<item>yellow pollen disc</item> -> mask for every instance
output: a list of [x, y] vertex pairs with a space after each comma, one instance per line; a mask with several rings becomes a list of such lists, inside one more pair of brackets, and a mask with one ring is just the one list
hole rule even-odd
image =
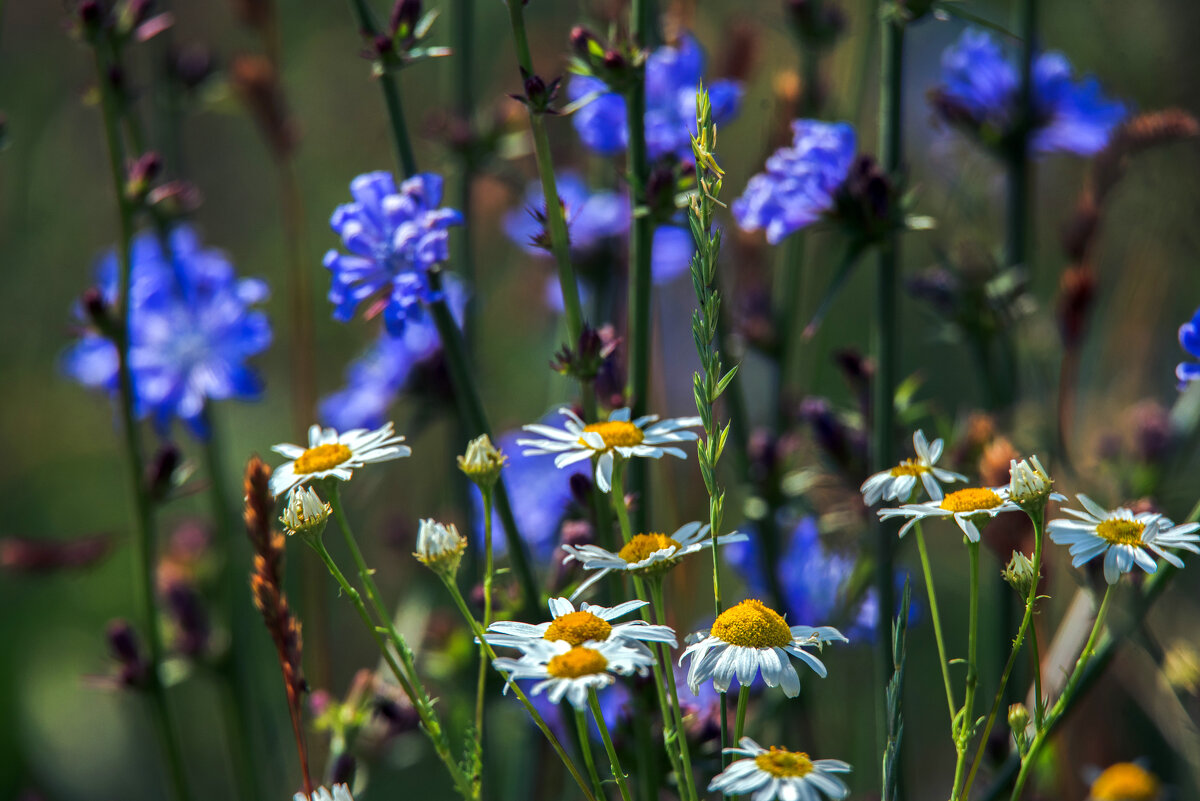
[[778, 778], [798, 778], [806, 776], [814, 770], [813, 762], [805, 752], [794, 752], [773, 747], [769, 751], [755, 756], [755, 761], [759, 769]]
[[942, 509], [958, 513], [965, 512], [981, 511], [998, 507], [1003, 503], [1003, 499], [995, 492], [986, 488], [969, 488], [953, 492], [945, 496], [940, 505]]
[[677, 551], [683, 547], [677, 540], [660, 533], [634, 535], [629, 542], [620, 549], [618, 555], [628, 563], [633, 564], [648, 558], [652, 553], [673, 546]]
[[1091, 798], [1095, 801], [1153, 801], [1159, 797], [1160, 785], [1155, 776], [1134, 763], [1117, 763], [1106, 769], [1094, 782], [1091, 789]]
[[602, 673], [606, 670], [608, 663], [607, 659], [599, 652], [592, 649], [576, 646], [566, 653], [554, 656], [547, 665], [547, 671], [550, 676], [557, 678], [575, 678]]
[[712, 635], [731, 645], [756, 648], [785, 647], [793, 642], [791, 631], [783, 617], [757, 599], [748, 599], [723, 612], [716, 620], [711, 630]]
[[890, 470], [890, 476], [897, 477], [906, 475], [915, 476], [919, 476], [924, 473], [930, 472], [930, 468], [911, 459], [907, 459]]
[[1137, 521], [1118, 519], [1111, 519], [1101, 522], [1097, 527], [1097, 535], [1113, 544], [1128, 545], [1136, 545], [1141, 544], [1145, 525]]
[[353, 455], [350, 447], [337, 443], [330, 443], [317, 446], [308, 449], [295, 460], [294, 467], [295, 472], [306, 474], [329, 470], [349, 460]]
[[[584, 433], [595, 433], [599, 434], [606, 448], [610, 449], [616, 447], [631, 447], [641, 444], [644, 439], [644, 432], [632, 423], [625, 421], [608, 421], [585, 425]], [[586, 444], [581, 437], [579, 444]]]
[[560, 640], [568, 642], [573, 646], [579, 646], [588, 641], [596, 641], [601, 642], [607, 640], [612, 630], [611, 624], [588, 611], [575, 611], [557, 618], [551, 623], [543, 636], [545, 640], [554, 641]]

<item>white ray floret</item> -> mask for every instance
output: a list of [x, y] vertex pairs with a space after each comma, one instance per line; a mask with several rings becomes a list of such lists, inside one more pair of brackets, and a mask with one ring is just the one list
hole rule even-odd
[[944, 496], [941, 484], [957, 481], [967, 482], [967, 478], [961, 474], [935, 467], [944, 450], [944, 441], [939, 438], [930, 444], [920, 429], [913, 434], [913, 444], [916, 457], [901, 462], [896, 466], [870, 476], [860, 487], [865, 505], [872, 506], [881, 501], [908, 500], [919, 479], [931, 500], [940, 501]]
[[1066, 508], [1061, 511], [1075, 518], [1051, 520], [1047, 526], [1052, 542], [1069, 546], [1073, 566], [1077, 567], [1099, 556], [1104, 555], [1103, 569], [1107, 584], [1115, 584], [1122, 574], [1130, 571], [1135, 564], [1149, 574], [1157, 571], [1155, 554], [1176, 567], [1183, 567], [1183, 559], [1165, 549], [1170, 548], [1200, 553], [1200, 523], [1175, 524], [1163, 515], [1149, 512], [1136, 513], [1124, 506], [1108, 511], [1085, 495], [1079, 493], [1078, 498], [1084, 510]]
[[725, 749], [726, 753], [744, 757], [734, 761], [710, 783], [708, 790], [732, 796], [752, 794], [752, 801], [820, 801], [821, 795], [839, 801], [849, 796], [849, 790], [845, 783], [834, 774], [850, 773], [852, 767], [844, 761], [830, 759], [812, 760], [807, 753], [790, 751], [773, 747], [767, 750], [749, 737], [743, 737], [739, 742], [739, 747]]
[[555, 466], [561, 468], [596, 456], [595, 478], [597, 486], [604, 492], [610, 492], [614, 459], [618, 457], [626, 459], [637, 457], [658, 459], [667, 454], [683, 459], [687, 454], [675, 444], [697, 439], [697, 433], [683, 430], [701, 425], [700, 417], [672, 418], [660, 421], [657, 415], [648, 415], [631, 420], [631, 411], [627, 408], [614, 410], [607, 421], [587, 425], [569, 408], [559, 408], [560, 413], [566, 417], [562, 429], [540, 424], [525, 425], [523, 429], [541, 437], [517, 439], [517, 444], [524, 448], [523, 455], [555, 454]]
[[600, 642], [621, 642], [627, 646], [651, 654], [644, 642], [661, 642], [676, 648], [677, 642], [674, 630], [670, 626], [650, 624], [642, 619], [613, 624], [616, 619], [647, 606], [647, 601], [633, 600], [609, 607], [583, 603], [578, 611], [567, 598], [553, 598], [548, 602], [552, 621], [536, 624], [513, 621], [500, 621], [489, 625], [485, 637], [491, 645], [527, 649], [531, 643], [542, 643], [548, 641], [564, 641], [575, 647], [589, 641]]
[[898, 530], [902, 538], [917, 521], [932, 518], [952, 518], [972, 543], [980, 541], [979, 524], [988, 520], [1003, 512], [1020, 511], [1020, 507], [1009, 499], [1009, 486], [990, 488], [971, 488], [955, 491], [940, 500], [914, 504], [906, 504], [896, 508], [885, 508], [878, 511], [879, 518], [884, 520], [894, 517], [906, 517], [910, 519]]
[[405, 438], [394, 433], [393, 423], [389, 423], [375, 430], [355, 429], [341, 433], [334, 429], [314, 425], [309, 428], [308, 447], [285, 443], [274, 446], [272, 450], [291, 460], [274, 469], [270, 482], [270, 490], [276, 498], [293, 487], [315, 480], [332, 477], [344, 481], [349, 481], [355, 469], [371, 464], [411, 456], [411, 449], [403, 444]]
[[623, 641], [587, 642], [576, 647], [563, 640], [551, 641], [531, 642], [521, 657], [515, 659], [502, 657], [493, 661], [494, 667], [513, 681], [532, 679], [538, 682], [530, 691], [535, 695], [544, 691], [551, 702], [558, 703], [565, 697], [577, 710], [587, 707], [589, 689], [599, 690], [615, 682], [617, 675], [645, 674], [654, 662], [647, 650], [631, 647]]
[[303, 793], [296, 793], [293, 798], [293, 801], [354, 801], [347, 784], [334, 784], [332, 791], [324, 787], [320, 787], [314, 790], [311, 798]]

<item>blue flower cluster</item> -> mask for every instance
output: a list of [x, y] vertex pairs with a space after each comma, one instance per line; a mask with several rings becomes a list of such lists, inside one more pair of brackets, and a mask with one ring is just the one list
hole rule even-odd
[[[849, 626], [838, 626], [853, 642], [860, 639], [873, 640], [876, 624], [875, 605], [877, 601], [874, 588], [867, 589], [855, 609], [846, 610], [840, 607], [846, 600], [847, 584], [855, 568], [855, 559], [827, 550], [821, 542], [815, 520], [809, 516], [800, 520], [788, 537], [775, 571], [783, 591], [788, 620], [795, 625], [834, 620], [841, 612], [849, 617]], [[747, 540], [727, 545], [724, 550], [725, 558], [744, 579], [752, 592], [761, 596], [768, 592], [767, 580], [763, 572], [758, 534]]]
[[[1193, 357], [1200, 360], [1200, 309], [1196, 310], [1190, 321], [1183, 324], [1179, 329], [1178, 336], [1180, 344], [1185, 351]], [[1190, 362], [1180, 362], [1175, 370], [1182, 390], [1189, 382], [1200, 380], [1200, 363]]]
[[460, 211], [440, 207], [444, 181], [437, 175], [425, 172], [405, 181], [397, 188], [391, 173], [375, 172], [357, 176], [349, 185], [354, 202], [338, 206], [331, 218], [332, 229], [341, 237], [349, 254], [330, 249], [323, 262], [334, 275], [328, 297], [335, 306], [334, 318], [342, 322], [350, 321], [361, 304], [370, 301], [364, 314], [370, 318], [382, 311], [386, 330], [396, 337], [402, 334], [407, 322], [425, 317], [422, 305], [440, 297], [430, 284], [428, 270], [448, 258], [448, 227], [464, 223]]
[[[672, 153], [684, 161], [692, 161], [690, 135], [695, 131], [695, 95], [704, 71], [704, 55], [694, 37], [684, 33], [676, 44], [660, 47], [648, 56], [645, 68], [646, 92], [645, 135], [648, 155], [652, 159]], [[594, 94], [595, 98], [576, 111], [572, 117], [574, 126], [585, 146], [601, 154], [613, 155], [626, 150], [629, 138], [624, 97], [598, 78], [578, 75], [572, 78], [568, 87], [568, 98], [573, 102]], [[734, 118], [739, 108], [743, 90], [739, 81], [716, 80], [706, 83], [712, 105], [714, 121], [720, 126]]]
[[[442, 344], [437, 328], [428, 314], [407, 323], [400, 335], [394, 336], [386, 331], [358, 358], [349, 365], [346, 371], [346, 386], [321, 399], [319, 411], [321, 420], [326, 425], [342, 431], [358, 428], [376, 429], [391, 419], [388, 411], [408, 384], [414, 370], [441, 352]], [[455, 320], [461, 327], [467, 299], [467, 292], [460, 280], [451, 274], [443, 276], [443, 294]]]
[[[1000, 46], [988, 33], [967, 29], [957, 42], [945, 51], [942, 58], [942, 85], [934, 92], [935, 106], [943, 116], [960, 125], [964, 124], [984, 135], [985, 140], [1001, 140], [1010, 135], [1019, 118], [1020, 77], [1016, 68], [1006, 59]], [[1029, 147], [1038, 152], [1065, 152], [1088, 157], [1105, 147], [1112, 131], [1127, 115], [1125, 104], [1105, 98], [1097, 81], [1091, 77], [1075, 82], [1070, 62], [1061, 53], [1039, 54], [1034, 61], [1032, 76], [1033, 129]]]
[[754, 175], [741, 196], [733, 201], [731, 210], [740, 227], [747, 231], [765, 229], [768, 242], [775, 245], [790, 234], [813, 223], [834, 209], [839, 191], [845, 182], [855, 159], [856, 137], [853, 127], [847, 123], [828, 123], [812, 120], [797, 120], [792, 123], [793, 141], [790, 146], [779, 149], [767, 160], [765, 172]]
[[[151, 414], [163, 428], [177, 417], [200, 436], [207, 434], [202, 415], [207, 400], [254, 399], [261, 393], [262, 381], [246, 362], [269, 346], [273, 335], [265, 314], [250, 307], [267, 299], [269, 287], [261, 280], [237, 278], [233, 266], [222, 252], [203, 247], [191, 226], [178, 225], [167, 234], [168, 254], [156, 233], [145, 232], [136, 236], [131, 246], [130, 331], [129, 357], [139, 418]], [[63, 355], [62, 368], [66, 374], [83, 385], [117, 392], [119, 355], [111, 340], [89, 330]], [[107, 253], [98, 265], [97, 282], [104, 301], [111, 308], [118, 301], [120, 278], [116, 251]], [[83, 321], [81, 308], [75, 314]]]

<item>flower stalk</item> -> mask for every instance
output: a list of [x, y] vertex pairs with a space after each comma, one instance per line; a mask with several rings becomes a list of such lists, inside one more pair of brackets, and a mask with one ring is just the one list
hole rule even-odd
[[595, 688], [589, 688], [589, 705], [601, 736], [610, 764], [610, 772], [616, 781], [623, 801], [631, 801], [631, 794], [627, 782], [627, 778], [622, 768], [601, 708], [598, 699]]
[[958, 730], [955, 739], [957, 755], [953, 784], [952, 801], [963, 797], [959, 792], [965, 768], [968, 746], [975, 731], [974, 704], [978, 683], [978, 630], [980, 581], [979, 576], [979, 554], [980, 544], [976, 542], [967, 542], [970, 565], [970, 591], [969, 614], [968, 653], [964, 704], [957, 717]]

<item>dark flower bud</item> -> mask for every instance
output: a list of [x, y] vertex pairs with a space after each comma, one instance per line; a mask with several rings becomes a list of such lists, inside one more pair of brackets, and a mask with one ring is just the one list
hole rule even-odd
[[104, 10], [97, 0], [85, 0], [78, 5], [76, 12], [78, 20], [83, 33], [88, 36], [94, 35], [101, 27], [105, 20]]
[[616, 71], [624, 69], [627, 65], [625, 58], [619, 53], [613, 50], [609, 50], [604, 53], [603, 60], [604, 67], [610, 70]]
[[84, 292], [81, 298], [81, 305], [91, 324], [104, 336], [113, 339], [118, 333], [118, 328], [107, 303], [100, 288], [93, 286]]
[[422, 8], [421, 0], [398, 0], [393, 7], [390, 19], [390, 31], [393, 37], [398, 35], [406, 37], [410, 35], [421, 16]]
[[187, 581], [174, 581], [167, 588], [165, 595], [166, 604], [175, 623], [178, 636], [176, 647], [180, 653], [192, 658], [200, 657], [207, 649], [210, 633], [208, 615], [201, 598], [195, 587]]
[[857, 209], [867, 224], [887, 220], [890, 210], [891, 183], [886, 173], [872, 156], [860, 155], [855, 161], [846, 179], [844, 190], [857, 205]]
[[175, 474], [182, 461], [182, 455], [178, 448], [171, 442], [166, 442], [158, 450], [148, 467], [146, 479], [151, 498], [158, 503], [164, 501], [175, 485]]
[[111, 655], [118, 665], [118, 681], [122, 686], [133, 687], [142, 686], [148, 678], [149, 667], [142, 654], [137, 634], [131, 625], [125, 620], [116, 620], [109, 623], [106, 634]]
[[571, 48], [578, 57], [585, 60], [590, 60], [597, 51], [602, 51], [603, 47], [597, 35], [587, 27], [576, 25], [571, 31], [569, 37]]
[[330, 781], [330, 785], [344, 784], [351, 785], [354, 779], [356, 771], [356, 760], [352, 753], [344, 751], [337, 755], [329, 769]]
[[156, 152], [150, 151], [139, 156], [129, 167], [126, 187], [126, 191], [129, 197], [139, 200], [143, 199], [149, 191], [150, 185], [162, 171], [163, 163], [162, 157]]
[[373, 51], [375, 56], [381, 57], [386, 55], [392, 51], [394, 46], [394, 40], [386, 35], [378, 34], [372, 38]]
[[385, 737], [397, 735], [415, 730], [419, 723], [419, 717], [411, 705], [383, 696], [375, 698], [374, 709], [375, 716], [385, 725]]
[[169, 67], [171, 72], [181, 85], [189, 91], [194, 91], [206, 82], [214, 72], [215, 64], [211, 50], [203, 45], [195, 44], [189, 44], [174, 50], [169, 57]]
[[590, 504], [592, 489], [592, 482], [588, 474], [576, 472], [571, 474], [568, 481], [572, 496], [578, 505], [586, 507]]
[[539, 76], [535, 74], [530, 74], [522, 70], [524, 95], [509, 95], [526, 105], [533, 113], [550, 114], [558, 113], [552, 108], [552, 104], [557, 94], [562, 78], [556, 78], [548, 84]]
[[787, 0], [785, 4], [788, 17], [798, 38], [808, 47], [821, 48], [828, 47], [835, 43], [846, 27], [846, 18], [840, 6], [828, 0]]
[[162, 184], [150, 190], [146, 197], [147, 204], [154, 208], [162, 216], [168, 218], [179, 218], [195, 212], [201, 204], [203, 199], [199, 189], [193, 184], [187, 181], [179, 180], [173, 180]]

